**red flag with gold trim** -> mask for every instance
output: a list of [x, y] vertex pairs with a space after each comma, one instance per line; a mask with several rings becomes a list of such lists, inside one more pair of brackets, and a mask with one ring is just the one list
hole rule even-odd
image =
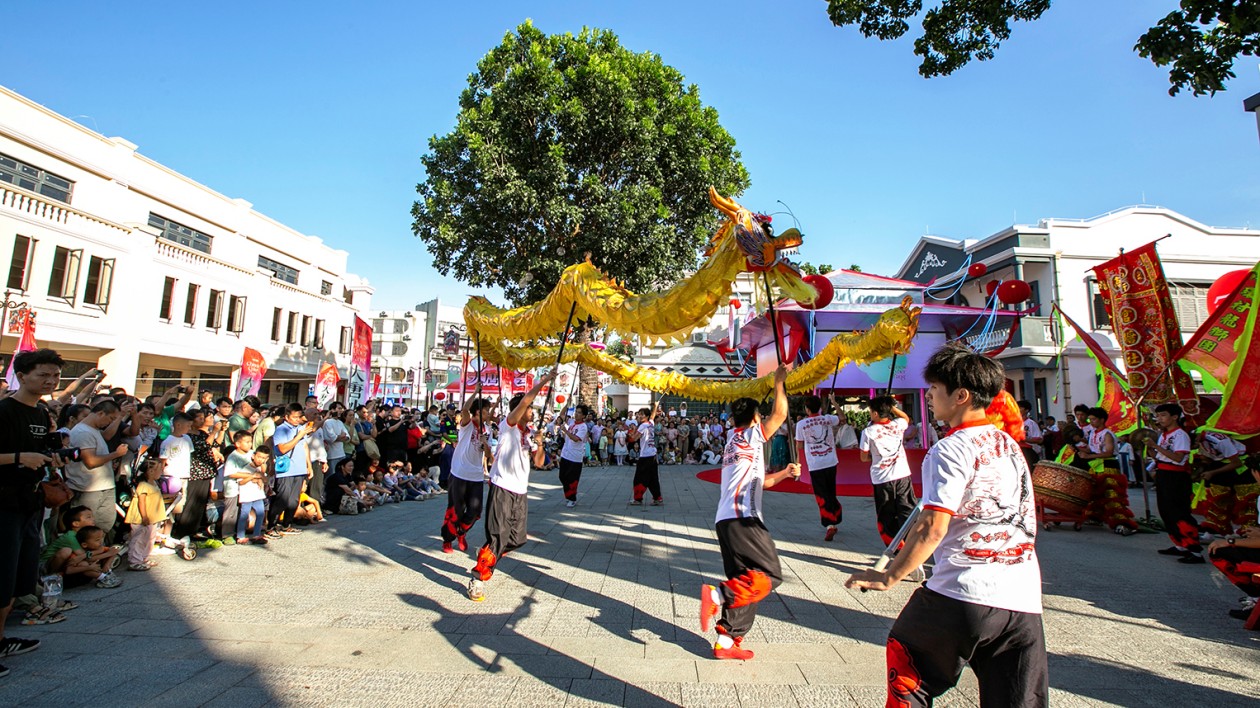
[[1179, 367], [1172, 366], [1175, 353], [1182, 348], [1182, 338], [1176, 313], [1155, 246], [1153, 242], [1133, 251], [1123, 252], [1117, 257], [1093, 268], [1105, 306], [1123, 353], [1130, 390], [1147, 391], [1144, 400], [1151, 403], [1178, 402], [1187, 415], [1193, 416], [1198, 414], [1198, 402], [1190, 376]]

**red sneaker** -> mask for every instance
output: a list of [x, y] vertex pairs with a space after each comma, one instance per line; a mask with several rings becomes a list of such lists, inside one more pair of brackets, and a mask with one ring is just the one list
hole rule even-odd
[[728, 659], [746, 661], [754, 658], [754, 652], [741, 648], [742, 637], [738, 637], [734, 639], [734, 646], [727, 648], [722, 648], [716, 645], [714, 647], [713, 654], [714, 658], [719, 660]]
[[454, 552], [453, 548], [452, 543], [448, 542], [443, 542], [442, 549], [443, 553], [449, 554]]
[[466, 538], [463, 534], [458, 537], [458, 547], [460, 551], [467, 551], [468, 545]]
[[700, 601], [700, 624], [702, 632], [707, 632], [715, 618], [720, 615], [720, 602], [717, 602], [714, 596], [718, 594], [714, 585], [702, 585]]
[[829, 525], [826, 530], [824, 538], [825, 541], [829, 542], [833, 540], [837, 532], [837, 528], [833, 525]]

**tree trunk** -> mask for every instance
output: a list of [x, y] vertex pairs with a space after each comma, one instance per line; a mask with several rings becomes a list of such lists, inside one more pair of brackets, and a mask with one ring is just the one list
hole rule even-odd
[[[597, 399], [600, 394], [598, 382], [598, 370], [585, 365], [579, 364], [578, 371], [579, 383], [577, 399], [577, 403], [589, 406], [593, 412], [598, 410]], [[577, 337], [571, 346], [587, 347], [595, 328], [593, 321], [587, 320], [577, 332]]]

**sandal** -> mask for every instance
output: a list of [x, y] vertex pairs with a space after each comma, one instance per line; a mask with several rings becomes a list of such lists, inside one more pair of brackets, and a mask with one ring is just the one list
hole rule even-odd
[[133, 563], [128, 566], [128, 570], [133, 571], [147, 571], [151, 569], [151, 566], [146, 563]]
[[63, 612], [76, 609], [80, 606], [76, 603], [68, 600], [61, 600], [54, 608], [55, 610]]
[[22, 621], [22, 624], [27, 626], [52, 624], [64, 621], [67, 618], [59, 612], [51, 608], [41, 605], [36, 609], [29, 611], [26, 616]]

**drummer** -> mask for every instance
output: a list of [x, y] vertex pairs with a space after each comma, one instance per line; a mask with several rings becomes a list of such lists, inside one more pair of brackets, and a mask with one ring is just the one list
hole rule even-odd
[[1122, 474], [1115, 453], [1118, 446], [1115, 434], [1106, 426], [1109, 416], [1108, 411], [1099, 407], [1089, 408], [1087, 417], [1090, 429], [1086, 442], [1086, 448], [1077, 453], [1077, 458], [1087, 460], [1094, 477], [1093, 496], [1085, 514], [1088, 520], [1101, 520], [1118, 535], [1127, 536], [1136, 533], [1137, 525], [1129, 506], [1127, 490], [1128, 484], [1127, 478]]

